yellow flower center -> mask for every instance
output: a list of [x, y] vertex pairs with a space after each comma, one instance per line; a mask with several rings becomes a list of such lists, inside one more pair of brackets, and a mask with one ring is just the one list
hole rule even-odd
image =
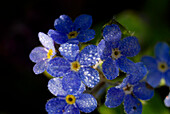
[[73, 31], [69, 33], [68, 36], [69, 39], [76, 38], [78, 34], [77, 31]]
[[158, 66], [159, 71], [164, 72], [168, 69], [168, 65], [164, 62], [160, 62], [159, 61]]
[[65, 100], [67, 100], [65, 101], [69, 104], [74, 104], [76, 100], [75, 96], [71, 95], [67, 95]]
[[111, 55], [113, 59], [118, 59], [121, 55], [121, 54], [120, 50], [116, 48], [117, 49], [113, 49], [112, 51], [112, 55]]
[[75, 71], [79, 71], [80, 67], [80, 63], [77, 61], [75, 61], [71, 63], [71, 70]]
[[51, 49], [50, 49], [47, 54], [47, 59], [50, 59], [53, 54], [53, 50]]

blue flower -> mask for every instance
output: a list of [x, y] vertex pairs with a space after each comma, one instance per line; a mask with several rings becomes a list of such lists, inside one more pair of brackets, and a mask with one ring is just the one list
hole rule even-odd
[[[65, 113], [76, 114], [80, 114], [80, 111], [87, 113], [89, 113], [93, 111], [97, 106], [97, 102], [95, 98], [91, 95], [86, 93], [82, 93], [85, 91], [85, 86], [82, 82], [80, 86], [79, 86], [75, 83], [75, 79], [72, 79], [77, 75], [72, 75], [70, 76], [68, 75], [71, 80], [65, 84], [62, 82], [66, 82], [62, 79], [57, 77], [58, 78], [54, 78], [50, 80], [49, 79], [48, 85], [48, 89], [53, 95], [58, 96], [47, 101], [45, 108], [48, 113], [49, 114], [61, 114]], [[74, 90], [76, 87], [77, 91]], [[74, 83], [75, 85], [71, 84]], [[66, 87], [66, 88], [64, 87], [65, 85]]]
[[54, 57], [56, 53], [55, 51], [54, 42], [52, 38], [45, 34], [41, 32], [39, 32], [38, 37], [39, 35], [39, 40], [44, 47], [37, 47], [32, 50], [29, 56], [29, 57], [31, 60], [32, 61], [36, 63], [34, 67], [33, 66], [33, 70], [35, 74], [39, 74], [43, 72], [47, 69], [48, 65], [48, 62]]
[[120, 40], [121, 38], [121, 34], [122, 34], [118, 25], [112, 24], [113, 25], [108, 25], [104, 28], [103, 33], [103, 37], [105, 38], [101, 40], [98, 46], [98, 51], [102, 60], [104, 60], [104, 62], [102, 66], [104, 75], [105, 75], [107, 79], [111, 80], [116, 78], [119, 74], [119, 69], [129, 74], [133, 71], [135, 70], [135, 66], [133, 62], [125, 57], [132, 57], [138, 54], [140, 50], [140, 46], [138, 41], [136, 37], [131, 36], [127, 37], [122, 40]]
[[146, 56], [142, 57], [141, 61], [145, 64], [149, 72], [146, 79], [149, 84], [153, 87], [155, 88], [156, 87], [159, 85], [161, 79], [164, 78], [167, 86], [170, 86], [170, 55], [169, 53], [170, 49], [168, 45], [165, 43], [162, 42], [158, 43], [155, 47], [155, 52], [156, 58], [150, 57], [151, 56]]
[[166, 98], [164, 99], [164, 103], [166, 107], [170, 107], [170, 92], [168, 96], [166, 96]]
[[57, 19], [56, 20], [55, 19], [54, 26], [56, 30], [49, 29], [51, 30], [48, 31], [48, 35], [52, 37], [54, 41], [58, 44], [62, 44], [68, 42], [76, 42], [74, 41], [83, 42], [87, 42], [93, 39], [95, 35], [95, 31], [91, 29], [89, 29], [92, 23], [92, 17], [89, 15], [84, 14], [79, 16], [78, 16], [75, 20], [73, 23], [70, 17], [66, 15], [62, 15]]
[[74, 44], [64, 43], [66, 44], [62, 44], [59, 49], [60, 53], [64, 58], [58, 57], [57, 57], [53, 59], [49, 62], [49, 66], [47, 70], [48, 73], [55, 77], [59, 77], [64, 76], [68, 73], [72, 72], [71, 71], [75, 73], [80, 80], [89, 87], [94, 87], [99, 81], [100, 80], [98, 71], [92, 68], [91, 66], [95, 65], [99, 59], [99, 56], [97, 52], [97, 46], [93, 45], [90, 45], [86, 46], [79, 54], [79, 49], [78, 45]]
[[154, 90], [153, 89], [150, 85], [145, 82], [139, 82], [140, 79], [141, 79], [146, 75], [147, 71], [145, 67], [141, 63], [137, 63], [139, 67], [138, 69], [139, 74], [143, 74], [139, 76], [140, 78], [139, 80], [138, 76], [138, 74], [135, 75], [135, 74], [127, 76], [119, 86], [113, 87], [108, 90], [106, 97], [105, 105], [110, 108], [114, 108], [118, 106], [124, 101], [124, 108], [126, 113], [131, 114], [141, 114], [142, 112], [142, 105], [140, 101], [138, 99], [144, 100], [148, 100], [152, 98], [154, 94]]

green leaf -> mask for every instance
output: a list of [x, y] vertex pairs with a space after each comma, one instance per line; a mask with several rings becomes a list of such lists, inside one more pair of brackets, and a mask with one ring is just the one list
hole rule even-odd
[[123, 106], [123, 104], [121, 104], [121, 105], [115, 108], [109, 108], [104, 105], [100, 106], [98, 109], [98, 110], [100, 113], [101, 114], [125, 114]]
[[138, 14], [135, 12], [130, 10], [126, 10], [128, 11], [125, 11], [121, 13], [118, 15], [117, 16], [116, 20], [124, 26], [130, 33], [132, 35], [137, 37], [141, 40], [145, 38], [145, 37], [148, 33], [148, 27], [146, 23], [144, 22], [142, 18], [140, 18], [139, 14]]
[[150, 100], [148, 101], [142, 102], [143, 106], [143, 114], [170, 114], [170, 112], [167, 107], [164, 106], [164, 104], [163, 99], [162, 101], [159, 95], [160, 94], [155, 93], [154, 97]]

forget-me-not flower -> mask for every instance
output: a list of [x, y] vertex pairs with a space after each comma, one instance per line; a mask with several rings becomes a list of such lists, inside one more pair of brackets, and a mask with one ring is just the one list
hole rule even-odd
[[[58, 78], [54, 78], [50, 80], [49, 79], [48, 85], [48, 89], [53, 95], [58, 96], [47, 101], [45, 108], [48, 113], [49, 114], [68, 114], [66, 113], [73, 114], [80, 114], [80, 111], [87, 113], [89, 113], [93, 111], [97, 106], [97, 102], [95, 98], [91, 95], [86, 93], [82, 93], [85, 91], [85, 86], [82, 82], [80, 86], [77, 86], [77, 85], [74, 78], [77, 75], [72, 74], [67, 76], [69, 77], [67, 78], [72, 79], [65, 83], [65, 80], [67, 77], [62, 79], [57, 77]], [[76, 91], [73, 89], [77, 88], [77, 91]], [[73, 82], [74, 84], [74, 85], [72, 84]], [[72, 87], [69, 86], [72, 85]], [[74, 87], [76, 88], [72, 88], [73, 87]], [[64, 79], [64, 81], [62, 80]]]
[[39, 32], [38, 37], [39, 35], [39, 40], [44, 47], [37, 47], [32, 50], [29, 56], [29, 57], [31, 60], [32, 61], [36, 63], [33, 68], [33, 70], [35, 74], [39, 74], [43, 72], [47, 69], [48, 65], [48, 62], [54, 57], [56, 53], [54, 45], [54, 42], [52, 38], [45, 34], [41, 32]]
[[57, 57], [53, 59], [49, 62], [49, 66], [47, 70], [48, 73], [55, 77], [57, 77], [66, 76], [64, 75], [71, 72], [69, 71], [73, 71], [77, 76], [77, 81], [80, 80], [89, 87], [94, 87], [99, 81], [100, 80], [98, 71], [92, 68], [91, 66], [95, 65], [98, 61], [99, 60], [99, 56], [97, 52], [97, 46], [93, 45], [90, 45], [86, 46], [79, 54], [79, 49], [78, 45], [74, 44], [64, 43], [66, 44], [62, 44], [59, 49], [60, 53], [64, 58], [61, 57]]
[[95, 31], [93, 29], [89, 29], [92, 23], [92, 17], [89, 15], [84, 14], [79, 16], [75, 19], [75, 21], [73, 22], [70, 17], [66, 15], [62, 15], [57, 19], [55, 20], [54, 25], [54, 26], [56, 30], [49, 29], [51, 30], [48, 31], [48, 35], [52, 37], [54, 41], [58, 44], [62, 44], [68, 42], [72, 42], [76, 41], [81, 42], [87, 42], [93, 39], [95, 35]]
[[[138, 99], [144, 100], [148, 100], [152, 98], [154, 94], [154, 90], [153, 89], [150, 85], [145, 82], [140, 82], [138, 81], [141, 79], [146, 75], [147, 71], [145, 67], [140, 63], [136, 63], [138, 67], [137, 69], [139, 69], [137, 74], [131, 74], [125, 78], [121, 84], [115, 87], [110, 88], [107, 93], [106, 98], [105, 105], [110, 108], [114, 108], [118, 106], [124, 101], [124, 108], [126, 113], [129, 114], [141, 114], [142, 112], [142, 105], [140, 101]], [[139, 79], [139, 76], [141, 78]]]
[[170, 86], [170, 52], [169, 54], [170, 49], [168, 45], [165, 43], [162, 42], [158, 43], [155, 47], [155, 52], [156, 58], [154, 58], [150, 56], [146, 56], [142, 57], [141, 61], [145, 64], [149, 72], [148, 73], [146, 80], [151, 86], [155, 88], [156, 87], [159, 85], [161, 79], [164, 78], [167, 86]]
[[137, 38], [133, 36], [131, 36], [127, 37], [122, 40], [120, 40], [121, 38], [121, 34], [122, 34], [118, 25], [112, 24], [113, 25], [108, 25], [104, 28], [103, 33], [104, 40], [103, 38], [98, 45], [98, 51], [102, 60], [104, 60], [103, 65], [102, 63], [103, 72], [106, 77], [106, 78], [111, 80], [116, 78], [119, 74], [119, 69], [129, 74], [133, 71], [134, 71], [135, 67], [134, 62], [133, 62], [125, 57], [132, 57], [138, 54], [140, 50], [140, 46]]

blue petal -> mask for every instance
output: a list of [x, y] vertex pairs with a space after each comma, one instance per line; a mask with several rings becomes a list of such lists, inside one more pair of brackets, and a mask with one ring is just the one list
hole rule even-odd
[[[111, 43], [111, 48], [113, 49], [117, 48], [118, 50], [119, 46], [119, 45], [121, 41], [121, 40], [119, 41], [110, 43], [109, 41], [110, 45]], [[107, 45], [108, 45], [108, 44], [107, 43]]]
[[70, 39], [66, 42], [72, 44], [77, 44], [78, 46], [79, 42], [76, 38], [76, 40], [74, 39], [75, 40]]
[[41, 74], [42, 73], [47, 69], [48, 63], [47, 59], [43, 60], [42, 60], [35, 64], [33, 68], [34, 73], [37, 74]]
[[129, 83], [133, 85], [134, 84], [137, 82], [138, 82], [144, 78], [147, 73], [147, 69], [146, 68], [143, 64], [142, 62], [137, 62], [139, 63], [135, 63], [135, 65], [136, 69], [133, 71], [131, 75], [129, 75]]
[[112, 52], [112, 49], [108, 42], [106, 42], [106, 41], [102, 39], [99, 43], [97, 47], [97, 49], [101, 59], [103, 60], [109, 58], [107, 57], [111, 56]]
[[166, 107], [170, 107], [170, 92], [168, 96], [166, 96], [166, 98], [164, 99], [164, 103]]
[[120, 105], [123, 101], [125, 94], [123, 90], [118, 88], [113, 87], [109, 89], [107, 93], [106, 98], [105, 105], [110, 108], [114, 108]]
[[47, 53], [48, 53], [45, 48], [41, 47], [37, 47], [33, 49], [30, 54], [29, 57], [31, 60], [32, 61], [36, 63], [46, 58], [47, 58]]
[[76, 93], [79, 89], [81, 84], [81, 81], [79, 77], [76, 72], [71, 72], [73, 71], [70, 72], [64, 76], [62, 80], [63, 90], [67, 91], [68, 94], [72, 94]]
[[116, 62], [110, 58], [109, 58], [105, 60], [102, 65], [103, 72], [107, 79], [112, 80], [116, 78], [119, 74], [119, 70], [117, 66], [116, 67]]
[[124, 103], [124, 108], [126, 113], [129, 114], [141, 114], [142, 112], [142, 105], [140, 101], [136, 98], [129, 94], [125, 96]]
[[158, 69], [157, 64], [157, 63], [156, 59], [153, 58], [149, 56], [143, 56], [141, 60], [144, 64], [145, 66], [146, 64], [147, 69], [150, 71], [154, 71]]
[[140, 46], [137, 38], [132, 36], [128, 37], [127, 37], [122, 40], [119, 45], [119, 50], [120, 50], [122, 55], [129, 57], [132, 57], [138, 54], [140, 50]]
[[150, 85], [145, 82], [139, 82], [138, 84], [134, 85], [133, 90], [134, 95], [138, 98], [142, 100], [148, 100], [152, 98], [154, 94], [154, 90]]
[[167, 63], [170, 68], [170, 56], [169, 54], [169, 58]]
[[155, 47], [155, 54], [157, 59], [161, 61], [166, 62], [168, 61], [169, 53], [170, 50], [168, 44], [167, 44], [163, 42], [159, 42]]
[[48, 32], [48, 35], [58, 44], [62, 44], [67, 42], [68, 40], [68, 36], [66, 34], [59, 32], [58, 32], [54, 30], [50, 29]]
[[58, 78], [53, 78], [49, 80], [48, 85], [48, 89], [53, 95], [58, 96], [64, 96], [64, 98], [67, 94], [67, 91], [64, 90], [62, 84], [62, 79], [57, 77]]
[[55, 77], [60, 77], [65, 75], [70, 69], [70, 63], [66, 60], [65, 59], [60, 57], [55, 57], [57, 58], [52, 59], [49, 63], [47, 70], [47, 72], [51, 75]]
[[77, 108], [73, 105], [67, 105], [64, 110], [63, 114], [80, 114], [80, 112], [78, 108]]
[[77, 106], [82, 112], [89, 113], [93, 111], [94, 111], [97, 106], [97, 102], [95, 98], [90, 94], [84, 93], [86, 94], [82, 94], [79, 98], [76, 99], [76, 104]]
[[84, 66], [91, 66], [96, 64], [100, 58], [99, 55], [97, 51], [97, 46], [93, 45], [89, 45], [87, 46], [80, 52], [79, 57], [79, 63]]
[[38, 33], [38, 34], [40, 42], [41, 42], [43, 46], [49, 49], [51, 49], [55, 52], [54, 42], [52, 38], [49, 36], [41, 32]]
[[124, 56], [120, 56], [122, 57], [118, 58], [116, 62], [118, 63], [116, 63], [122, 71], [127, 73], [128, 74], [134, 73], [132, 72], [135, 71], [136, 67], [135, 68], [135, 63], [132, 61], [128, 59]]
[[168, 70], [163, 74], [164, 76], [165, 81], [167, 86], [170, 86], [170, 69]]
[[75, 19], [74, 23], [75, 29], [75, 30], [79, 30], [78, 29], [82, 30], [86, 30], [86, 29], [90, 28], [90, 27], [92, 23], [92, 17], [89, 15], [84, 14], [79, 16]]
[[80, 95], [86, 90], [86, 86], [81, 82], [81, 84], [79, 89], [76, 93], [72, 94], [76, 97]]
[[122, 83], [115, 87], [117, 88], [121, 88], [122, 90], [126, 85], [127, 87], [127, 85], [129, 82], [129, 76], [128, 76], [124, 78], [122, 82]]
[[49, 100], [48, 100], [46, 104], [45, 108], [48, 113], [49, 114], [61, 114], [64, 112], [62, 112], [67, 104], [65, 101], [66, 100], [62, 100], [57, 98], [53, 98]]
[[122, 33], [121, 32], [119, 27], [117, 26], [119, 25], [111, 24], [113, 25], [108, 25], [104, 28], [103, 32], [103, 36], [106, 41], [111, 42], [116, 42], [120, 40], [121, 38]]
[[93, 87], [100, 81], [100, 79], [98, 71], [90, 67], [87, 67], [83, 68], [83, 67], [79, 70], [78, 74], [79, 73], [81, 79], [86, 86], [87, 84], [87, 86], [92, 88]]
[[54, 25], [55, 29], [59, 32], [65, 33], [69, 33], [71, 31], [73, 23], [70, 17], [66, 15], [60, 15], [60, 17], [59, 18], [55, 20]]
[[149, 72], [147, 76], [146, 80], [151, 86], [155, 88], [156, 87], [158, 86], [162, 77], [162, 73], [158, 71], [152, 71], [154, 72]]
[[79, 52], [79, 46], [75, 44], [64, 43], [66, 44], [62, 44], [59, 49], [61, 55], [65, 57], [67, 59], [71, 61], [75, 61], [76, 57]]
[[80, 42], [87, 42], [93, 39], [94, 39], [95, 35], [95, 31], [92, 29], [87, 29], [89, 30], [81, 31], [80, 32], [77, 37], [77, 38], [79, 41]]

